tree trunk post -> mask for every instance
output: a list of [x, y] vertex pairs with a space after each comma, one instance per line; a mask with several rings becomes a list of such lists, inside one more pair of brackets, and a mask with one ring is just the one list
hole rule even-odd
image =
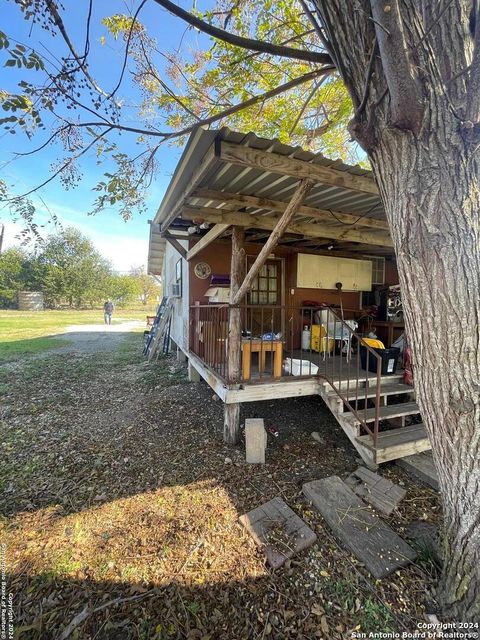
[[[240, 381], [241, 369], [241, 311], [239, 307], [230, 306], [228, 330], [227, 362], [229, 383], [236, 383]], [[244, 229], [240, 227], [232, 227], [232, 249], [230, 283], [230, 304], [232, 305], [236, 294], [241, 285], [245, 259], [245, 253], [243, 248], [244, 240]], [[224, 404], [224, 442], [231, 444], [236, 444], [239, 438], [240, 422], [240, 403]]]

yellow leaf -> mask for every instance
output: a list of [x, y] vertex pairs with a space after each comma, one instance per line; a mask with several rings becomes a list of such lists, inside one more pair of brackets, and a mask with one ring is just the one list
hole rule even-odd
[[325, 616], [322, 616], [321, 619], [321, 628], [322, 630], [326, 635], [329, 631], [329, 627]]

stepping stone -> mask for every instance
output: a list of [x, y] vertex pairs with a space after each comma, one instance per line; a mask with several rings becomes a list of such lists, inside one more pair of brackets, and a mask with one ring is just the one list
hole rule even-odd
[[370, 573], [377, 579], [383, 578], [414, 560], [416, 556], [415, 551], [376, 515], [369, 508], [338, 476], [332, 476], [327, 478], [303, 484], [303, 493], [321, 514], [338, 539], [362, 562]]
[[406, 494], [406, 490], [387, 479], [363, 467], [360, 467], [348, 477], [345, 482], [354, 492], [358, 496], [382, 513], [389, 516], [398, 505]]
[[267, 441], [267, 434], [264, 427], [264, 420], [259, 418], [255, 419], [245, 419], [245, 426], [246, 458], [247, 463], [261, 464], [265, 464], [265, 452]]
[[396, 462], [399, 466], [417, 479], [431, 487], [437, 491], [439, 490], [438, 475], [434, 465], [433, 459], [431, 451], [405, 457], [397, 460]]
[[285, 561], [297, 553], [311, 546], [317, 539], [316, 535], [296, 513], [278, 496], [268, 502], [241, 516], [239, 520], [258, 545], [264, 547], [267, 560], [270, 566], [275, 569], [283, 565]]

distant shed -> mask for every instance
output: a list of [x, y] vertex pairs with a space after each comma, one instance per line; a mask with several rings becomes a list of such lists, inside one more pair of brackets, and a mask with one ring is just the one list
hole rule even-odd
[[40, 311], [44, 310], [44, 298], [42, 292], [34, 291], [20, 291], [18, 294], [18, 309], [26, 311]]

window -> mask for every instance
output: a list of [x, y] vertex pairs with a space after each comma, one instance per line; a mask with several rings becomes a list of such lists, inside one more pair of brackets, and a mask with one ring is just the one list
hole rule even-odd
[[178, 296], [181, 297], [182, 295], [182, 260], [181, 258], [176, 262], [175, 269], [175, 283], [177, 286]]
[[372, 263], [372, 285], [383, 285], [385, 282], [385, 258], [376, 256], [366, 256]]
[[260, 270], [258, 274], [253, 281], [249, 296], [249, 304], [277, 305], [279, 302], [279, 263], [271, 261], [265, 264]]

